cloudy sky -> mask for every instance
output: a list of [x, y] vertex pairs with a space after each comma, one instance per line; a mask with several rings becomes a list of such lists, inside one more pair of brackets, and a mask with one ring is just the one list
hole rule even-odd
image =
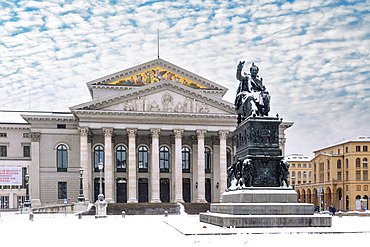
[[[155, 59], [157, 55], [157, 29], [160, 29], [160, 57], [165, 60], [230, 89], [223, 99], [233, 102], [238, 83], [235, 77], [236, 66], [240, 60], [246, 61], [247, 70], [253, 61], [258, 65], [265, 84], [272, 97], [270, 115], [279, 114], [286, 121], [295, 122], [294, 126], [287, 130], [287, 154], [300, 153], [313, 157], [313, 151], [358, 134], [370, 135], [370, 57], [370, 1], [323, 1], [319, 0], [285, 1], [264, 0], [258, 1], [203, 1], [199, 0], [147, 1], [140, 0], [110, 1], [86, 0], [11, 1], [1, 0], [0, 8], [0, 110], [27, 110], [68, 111], [68, 107], [91, 100], [85, 82]], [[19, 114], [0, 113], [0, 122], [14, 122], [21, 121]]]

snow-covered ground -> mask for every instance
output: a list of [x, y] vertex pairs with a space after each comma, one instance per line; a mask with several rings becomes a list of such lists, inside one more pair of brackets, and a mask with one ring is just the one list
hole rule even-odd
[[60, 214], [55, 215], [35, 214], [33, 221], [29, 221], [29, 215], [23, 215], [12, 212], [1, 212], [0, 225], [0, 246], [24, 246], [28, 244], [35, 246], [143, 246], [223, 246], [231, 247], [240, 246], [299, 246], [354, 246], [360, 244], [364, 246], [368, 245], [370, 234], [370, 217], [333, 217], [333, 225], [329, 228], [273, 228], [233, 229], [219, 227], [199, 222], [199, 215], [193, 215], [146, 216], [142, 215], [121, 217], [117, 216], [109, 216], [105, 219], [96, 219], [92, 216], [85, 216], [79, 220], [77, 216]]

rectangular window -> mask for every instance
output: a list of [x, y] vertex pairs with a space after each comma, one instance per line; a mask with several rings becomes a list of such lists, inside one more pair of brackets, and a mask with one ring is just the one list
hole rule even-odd
[[0, 157], [7, 157], [7, 146], [0, 146]]
[[368, 150], [368, 146], [363, 146], [363, 152], [367, 152]]
[[346, 180], [350, 179], [349, 178], [349, 174], [347, 170], [346, 172]]
[[301, 164], [298, 164], [298, 167], [301, 167]]
[[348, 153], [349, 152], [348, 147], [349, 146], [345, 147], [346, 153]]
[[310, 163], [308, 167], [311, 168], [311, 164]]
[[327, 180], [330, 181], [330, 172], [327, 172]]
[[361, 185], [356, 185], [356, 191], [361, 191]]
[[306, 168], [306, 164], [303, 164], [303, 167]]
[[356, 152], [360, 152], [361, 150], [361, 146], [356, 146]]
[[30, 157], [30, 146], [23, 146], [23, 157]]
[[340, 155], [340, 149], [338, 149], [338, 155]]
[[28, 133], [23, 133], [23, 137], [25, 138], [29, 138], [30, 136], [30, 134]]
[[295, 167], [295, 164], [292, 164], [291, 166], [292, 168]]
[[361, 172], [360, 171], [356, 171], [356, 180], [361, 180]]
[[349, 190], [349, 186], [347, 184], [346, 186], [346, 191], [348, 191]]
[[314, 182], [316, 182], [316, 174], [314, 174]]
[[364, 185], [363, 188], [364, 191], [368, 191], [368, 185]]
[[368, 180], [368, 171], [363, 171], [363, 180]]
[[58, 199], [66, 199], [67, 197], [67, 182], [58, 182]]
[[0, 137], [7, 137], [7, 133], [0, 133]]
[[337, 180], [341, 180], [341, 172], [337, 172]]
[[57, 129], [66, 129], [66, 124], [57, 124]]

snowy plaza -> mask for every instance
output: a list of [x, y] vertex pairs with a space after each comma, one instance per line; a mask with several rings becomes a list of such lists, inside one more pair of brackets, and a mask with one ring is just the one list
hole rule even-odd
[[347, 216], [340, 218], [334, 215], [332, 227], [310, 228], [225, 228], [199, 222], [199, 215], [170, 215], [166, 217], [162, 215], [129, 215], [124, 218], [116, 215], [110, 215], [104, 219], [97, 219], [93, 216], [84, 216], [80, 220], [75, 214], [35, 214], [33, 222], [29, 220], [29, 215], [16, 212], [1, 212], [0, 224], [1, 246], [23, 246], [29, 244], [40, 246], [76, 246], [80, 245], [99, 246], [108, 245], [121, 246], [125, 245], [146, 246], [266, 246], [270, 244], [274, 246], [320, 246], [324, 245], [339, 246], [366, 244], [370, 235], [370, 217]]

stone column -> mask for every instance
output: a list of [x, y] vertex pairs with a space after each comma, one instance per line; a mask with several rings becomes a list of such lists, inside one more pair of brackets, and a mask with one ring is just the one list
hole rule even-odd
[[78, 127], [78, 131], [80, 136], [80, 166], [83, 170], [83, 194], [87, 201], [89, 201], [90, 195], [90, 182], [89, 184], [90, 176], [89, 163], [88, 138], [89, 132], [89, 128], [87, 127]]
[[29, 190], [32, 208], [33, 207], [41, 206], [40, 193], [40, 132], [32, 132], [30, 133], [31, 145], [31, 156], [32, 160], [31, 162], [31, 166], [29, 169], [29, 183], [30, 185]]
[[128, 198], [127, 202], [130, 203], [136, 203], [138, 202], [137, 197], [137, 190], [136, 186], [137, 182], [136, 175], [136, 137], [137, 129], [127, 129], [129, 149], [128, 162]]
[[159, 167], [159, 137], [161, 130], [159, 129], [150, 129], [152, 142], [151, 153], [152, 154], [151, 161], [150, 173], [151, 181], [151, 198], [150, 202], [153, 203], [160, 203], [160, 187], [159, 174], [160, 176]]
[[175, 197], [174, 202], [184, 202], [183, 199], [183, 189], [182, 182], [183, 184], [182, 177], [182, 138], [184, 130], [174, 130], [175, 142], [175, 162], [173, 172], [174, 170], [175, 176]]
[[105, 146], [105, 150], [104, 157], [105, 155], [104, 169], [105, 189], [105, 200], [108, 202], [114, 202], [113, 196], [114, 190], [114, 185], [113, 187], [114, 181], [114, 172], [112, 154], [112, 140], [113, 128], [102, 128], [103, 134], [104, 134]]
[[197, 136], [193, 135], [191, 137], [192, 146], [191, 165], [192, 172], [193, 174], [191, 187], [192, 193], [191, 195], [192, 201], [190, 202], [195, 203], [197, 202], [198, 192], [197, 186], [198, 182], [198, 165], [197, 167], [198, 161], [198, 143]]
[[206, 130], [198, 130], [196, 131], [198, 142], [198, 179], [197, 177], [198, 183], [198, 192], [197, 203], [204, 203], [206, 202], [205, 197], [205, 173], [204, 146], [204, 141], [206, 133]]
[[223, 192], [227, 187], [227, 171], [226, 173], [227, 165], [227, 146], [226, 148], [227, 137], [229, 133], [229, 131], [219, 131], [218, 133], [220, 140], [220, 180], [219, 185], [220, 197], [219, 201], [222, 202], [222, 196]]

